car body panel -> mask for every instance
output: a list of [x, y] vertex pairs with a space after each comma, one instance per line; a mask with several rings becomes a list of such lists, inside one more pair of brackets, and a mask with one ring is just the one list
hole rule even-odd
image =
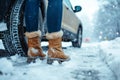
[[77, 34], [78, 28], [81, 23], [80, 21], [73, 11], [70, 10], [67, 6], [63, 5], [63, 11], [62, 24], [62, 28], [67, 30], [73, 33]]

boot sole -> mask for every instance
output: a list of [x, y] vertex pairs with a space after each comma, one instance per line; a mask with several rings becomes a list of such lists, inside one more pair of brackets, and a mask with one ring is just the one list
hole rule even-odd
[[69, 61], [70, 59], [71, 58], [64, 59], [56, 58], [52, 58], [48, 57], [47, 60], [47, 64], [51, 64], [50, 65], [55, 61], [58, 61], [59, 64], [62, 64], [62, 62]]
[[37, 61], [34, 61], [38, 58], [41, 60], [44, 60], [45, 58], [46, 57], [42, 57], [38, 56], [40, 57], [28, 58], [27, 61], [27, 63], [31, 63], [31, 62], [35, 63]]

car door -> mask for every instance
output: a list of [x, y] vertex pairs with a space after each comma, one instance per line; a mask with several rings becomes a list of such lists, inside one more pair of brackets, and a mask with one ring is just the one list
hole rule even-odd
[[64, 5], [63, 6], [63, 11], [62, 24], [62, 28], [71, 32], [77, 34], [78, 28], [81, 23], [77, 16], [75, 14], [72, 8], [71, 4], [69, 0], [63, 0]]

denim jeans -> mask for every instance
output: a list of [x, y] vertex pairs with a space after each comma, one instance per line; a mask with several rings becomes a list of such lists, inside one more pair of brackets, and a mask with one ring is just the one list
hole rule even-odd
[[[62, 14], [62, 0], [48, 0], [47, 16], [47, 28], [49, 33], [60, 31], [61, 29]], [[39, 5], [40, 1], [41, 0], [26, 0], [25, 11], [25, 16], [26, 28], [26, 32], [31, 32], [39, 30], [38, 29], [38, 21], [39, 9], [40, 3]]]

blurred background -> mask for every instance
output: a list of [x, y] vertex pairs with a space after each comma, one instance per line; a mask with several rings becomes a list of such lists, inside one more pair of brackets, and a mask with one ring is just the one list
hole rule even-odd
[[70, 0], [74, 7], [74, 5], [81, 5], [82, 9], [82, 11], [78, 13], [77, 14], [77, 15], [81, 20], [83, 24], [83, 38], [88, 38], [92, 41], [110, 40], [117, 38], [115, 37], [120, 37], [120, 11], [119, 13], [120, 7], [120, 0]]

